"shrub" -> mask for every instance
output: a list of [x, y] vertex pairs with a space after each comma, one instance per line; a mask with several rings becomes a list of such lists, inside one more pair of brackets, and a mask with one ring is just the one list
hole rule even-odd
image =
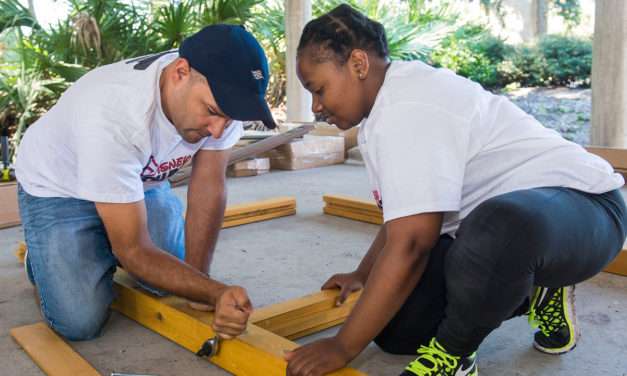
[[558, 35], [550, 35], [541, 39], [538, 45], [538, 50], [541, 57], [545, 72], [544, 80], [545, 84], [556, 86], [559, 85], [584, 85], [589, 86], [592, 60], [592, 42], [589, 40]]
[[507, 78], [500, 70], [500, 66], [511, 52], [512, 48], [501, 39], [490, 34], [484, 26], [478, 25], [465, 25], [460, 28], [452, 35], [444, 39], [440, 47], [435, 50], [431, 57], [431, 63], [436, 66], [446, 67], [461, 75], [479, 83], [488, 88], [495, 88], [504, 86], [508, 83]]

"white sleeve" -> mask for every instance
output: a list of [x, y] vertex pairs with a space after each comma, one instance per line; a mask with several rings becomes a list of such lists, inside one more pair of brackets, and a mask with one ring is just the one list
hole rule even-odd
[[76, 135], [75, 142], [77, 177], [78, 186], [76, 190], [80, 198], [90, 201], [97, 202], [125, 203], [139, 201], [144, 198], [143, 186], [140, 176], [142, 169], [142, 159], [143, 153], [120, 131], [121, 127], [110, 122], [103, 121], [96, 124], [92, 123], [86, 124], [77, 123], [73, 129]]
[[226, 128], [222, 135], [218, 140], [212, 137], [207, 137], [201, 149], [204, 150], [224, 150], [229, 149], [235, 145], [239, 140], [242, 136], [244, 131], [242, 122], [234, 120], [228, 128]]
[[460, 209], [469, 131], [468, 121], [439, 108], [419, 103], [398, 103], [390, 105], [382, 111], [377, 122], [374, 150], [377, 169], [377, 178], [382, 200], [384, 217], [385, 222], [398, 218], [421, 213], [456, 211]]

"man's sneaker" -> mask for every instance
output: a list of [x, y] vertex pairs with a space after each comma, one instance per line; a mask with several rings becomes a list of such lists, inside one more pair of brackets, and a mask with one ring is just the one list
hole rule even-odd
[[466, 357], [455, 356], [450, 354], [433, 338], [428, 346], [421, 346], [417, 351], [419, 355], [417, 359], [411, 362], [400, 376], [478, 376], [478, 371], [476, 363], [476, 352]]
[[573, 349], [576, 345], [577, 338], [579, 334], [576, 322], [574, 293], [575, 287], [554, 288], [537, 287], [532, 300], [529, 315], [529, 322], [532, 327], [541, 329], [534, 336], [534, 347], [540, 351], [549, 354], [563, 354]]

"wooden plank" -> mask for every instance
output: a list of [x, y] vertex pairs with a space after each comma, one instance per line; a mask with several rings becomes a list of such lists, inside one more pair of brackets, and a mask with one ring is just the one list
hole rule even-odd
[[595, 154], [608, 161], [615, 169], [620, 170], [627, 170], [627, 149], [593, 146], [589, 146], [585, 148], [589, 152]]
[[16, 226], [21, 223], [17, 199], [17, 183], [13, 182], [8, 183], [0, 183], [0, 229]]
[[20, 263], [24, 263], [24, 261], [26, 250], [26, 245], [24, 242], [20, 242], [14, 253], [16, 257]]
[[323, 199], [325, 203], [330, 203], [342, 206], [353, 207], [359, 209], [368, 210], [377, 212], [381, 212], [377, 205], [371, 200], [360, 199], [344, 195], [323, 195]]
[[256, 212], [276, 208], [296, 208], [296, 201], [294, 197], [279, 197], [248, 203], [232, 205], [226, 208], [225, 213], [225, 221], [230, 217], [234, 217], [240, 215], [250, 215]]
[[330, 207], [325, 207], [323, 210], [324, 213], [327, 214], [341, 217], [360, 221], [375, 224], [383, 224], [383, 217], [377, 217], [368, 215], [364, 215], [350, 211], [345, 211]]
[[10, 334], [14, 339], [43, 371], [46, 375], [53, 376], [65, 376], [69, 375], [78, 376], [93, 376], [100, 375], [93, 367], [78, 354], [43, 322], [11, 329]]
[[[215, 335], [210, 325], [213, 313], [207, 312], [195, 311], [188, 307], [185, 300], [174, 297], [159, 298], [153, 297], [144, 292], [134, 288], [133, 282], [125, 273], [118, 271], [115, 276], [115, 286], [118, 296], [113, 305], [114, 309], [143, 325], [193, 352], [197, 352], [205, 341]], [[271, 375], [283, 376], [286, 372], [286, 363], [283, 357], [284, 351], [296, 348], [297, 344], [250, 323], [245, 333], [233, 340], [222, 341], [219, 353], [208, 360], [229, 372], [239, 375]], [[345, 368], [331, 375], [365, 375], [355, 369]]]
[[610, 273], [616, 274], [624, 276], [627, 276], [627, 249], [623, 249], [613, 261], [606, 267], [604, 271]]
[[222, 228], [228, 228], [245, 224], [253, 223], [281, 217], [286, 216], [294, 215], [297, 211], [294, 209], [288, 209], [290, 210], [273, 211], [265, 214], [246, 217], [236, 220], [230, 220], [223, 223]]
[[377, 211], [357, 208], [346, 206], [340, 205], [333, 203], [328, 203], [324, 206], [327, 208], [331, 208], [343, 211], [349, 211], [358, 214], [377, 217], [381, 217], [382, 215], [381, 211]]
[[287, 338], [294, 339], [340, 324], [348, 317], [361, 292], [352, 293], [340, 307], [335, 304], [339, 294], [339, 290], [325, 290], [299, 298], [256, 309], [251, 317], [250, 321], [260, 327]]

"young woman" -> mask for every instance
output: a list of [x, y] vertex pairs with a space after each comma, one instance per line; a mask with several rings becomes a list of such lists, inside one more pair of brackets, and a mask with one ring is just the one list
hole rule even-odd
[[331, 277], [322, 288], [341, 287], [341, 300], [350, 292], [364, 287], [363, 295], [337, 335], [302, 347], [286, 355], [289, 375], [321, 375], [344, 366], [373, 340], [385, 351], [401, 354], [418, 353], [418, 358], [407, 366], [402, 375], [478, 375], [475, 352], [487, 335], [510, 317], [526, 314], [539, 330], [534, 336], [534, 347], [549, 354], [565, 353], [575, 347], [577, 335], [572, 286], [595, 275], [617, 255], [626, 237], [625, 204], [617, 189], [625, 183], [609, 164], [543, 126], [506, 99], [483, 90], [481, 86], [444, 69], [436, 69], [420, 62], [390, 62], [384, 27], [344, 4], [309, 23], [304, 29], [298, 50], [298, 74], [302, 84], [313, 94], [313, 111], [344, 130], [360, 124], [359, 144], [376, 198], [383, 210], [384, 224], [356, 271]]

